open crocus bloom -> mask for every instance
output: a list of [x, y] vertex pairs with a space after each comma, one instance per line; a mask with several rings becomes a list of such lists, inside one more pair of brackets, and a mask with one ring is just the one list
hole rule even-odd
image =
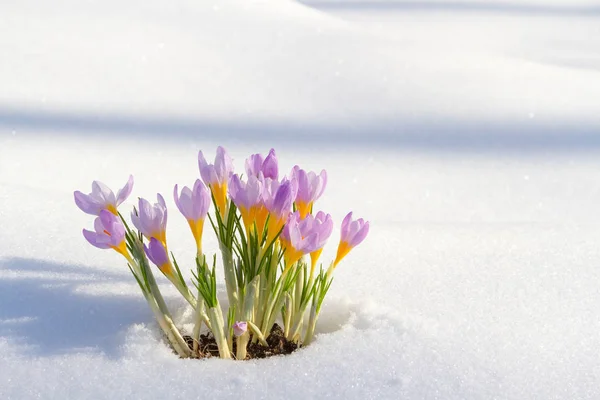
[[326, 188], [327, 180], [327, 175], [325, 170], [322, 170], [319, 175], [313, 172], [307, 172], [297, 166], [295, 166], [292, 171], [292, 176], [297, 180], [298, 186], [297, 196], [295, 202], [296, 207], [300, 212], [300, 217], [303, 219], [311, 212], [314, 202], [320, 198]]
[[280, 237], [282, 246], [285, 250], [284, 256], [285, 264], [285, 268], [287, 269], [296, 262], [304, 255], [316, 251], [324, 245], [324, 241], [322, 241], [319, 234], [320, 230], [313, 225], [311, 221], [306, 223], [300, 220], [299, 212], [297, 211], [290, 215], [284, 227]]
[[85, 213], [98, 216], [102, 210], [107, 210], [117, 216], [117, 207], [128, 198], [132, 190], [134, 182], [131, 174], [125, 186], [118, 191], [116, 197], [111, 189], [101, 182], [97, 181], [93, 181], [92, 186], [92, 192], [86, 195], [80, 191], [74, 191], [74, 199], [77, 206]]
[[266, 178], [276, 180], [278, 179], [278, 163], [274, 148], [273, 150], [272, 148], [266, 158], [263, 158], [261, 154], [253, 154], [246, 160], [245, 165], [246, 172], [248, 176], [254, 176], [258, 178]]
[[155, 238], [165, 245], [166, 245], [166, 234], [167, 210], [164, 198], [159, 194], [157, 194], [158, 203], [152, 205], [146, 200], [142, 198], [139, 199], [139, 206], [138, 213], [132, 212], [131, 217], [134, 226], [148, 239]]
[[224, 148], [219, 146], [217, 150], [214, 164], [208, 164], [201, 150], [200, 152], [199, 150], [198, 159], [199, 168], [202, 179], [206, 185], [210, 187], [213, 196], [214, 196], [217, 207], [223, 219], [225, 215], [227, 203], [227, 187], [229, 178], [233, 171], [233, 164], [231, 159]]
[[204, 184], [198, 179], [197, 179], [192, 190], [185, 185], [179, 194], [177, 184], [174, 188], [174, 200], [182, 215], [186, 218], [196, 242], [198, 253], [202, 252], [201, 244], [203, 231], [204, 222], [210, 206], [211, 200], [210, 194]]
[[[262, 206], [262, 183], [256, 176], [250, 175], [248, 178], [248, 182], [242, 182], [237, 174], [231, 176], [229, 191], [230, 195], [234, 203], [240, 211], [246, 232], [249, 237], [252, 231], [252, 228], [256, 218], [258, 209]], [[260, 226], [257, 225], [257, 232], [262, 233]], [[261, 224], [264, 228], [264, 223]]]
[[310, 225], [310, 231], [315, 232], [318, 236], [317, 244], [317, 249], [312, 251], [310, 254], [311, 258], [311, 276], [314, 272], [315, 267], [325, 245], [333, 230], [333, 222], [331, 217], [332, 216], [321, 211], [319, 211], [315, 216], [309, 215], [301, 222]]
[[335, 267], [350, 251], [353, 248], [362, 242], [368, 234], [369, 228], [369, 222], [365, 221], [361, 218], [354, 221], [352, 219], [352, 211], [343, 219], [341, 230], [341, 239], [338, 247], [337, 254], [334, 264]]
[[107, 249], [111, 248], [115, 250], [126, 257], [129, 257], [125, 242], [125, 229], [120, 219], [107, 210], [102, 210], [94, 222], [94, 228], [95, 232], [84, 229], [83, 234], [86, 240], [95, 247], [102, 249]]

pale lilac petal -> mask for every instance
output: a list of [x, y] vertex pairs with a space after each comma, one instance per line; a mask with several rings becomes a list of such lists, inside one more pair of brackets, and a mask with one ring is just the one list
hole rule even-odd
[[79, 191], [74, 191], [74, 199], [77, 206], [85, 213], [93, 215], [98, 215], [102, 207], [96, 202], [88, 195], [86, 195]]
[[106, 249], [110, 248], [110, 238], [106, 235], [100, 235], [95, 232], [90, 231], [83, 228], [83, 235], [86, 240], [92, 245], [98, 248], [102, 249]]
[[128, 198], [131, 193], [133, 188], [134, 180], [132, 175], [130, 175], [128, 181], [124, 187], [118, 191], [116, 199], [116, 204], [117, 206], [121, 204]]
[[258, 154], [252, 154], [245, 162], [245, 169], [248, 176], [254, 176], [258, 177], [262, 171], [263, 159], [262, 155]]
[[274, 149], [271, 149], [269, 153], [262, 164], [262, 172], [265, 178], [278, 179], [278, 161]]
[[203, 155], [202, 151], [199, 151], [198, 158], [199, 170], [202, 178], [204, 182], [208, 185], [211, 183], [211, 177], [210, 175], [208, 163], [207, 163], [205, 158]]
[[348, 235], [348, 231], [349, 225], [352, 219], [352, 212], [349, 212], [343, 220], [342, 222], [341, 229], [341, 234], [342, 238], [347, 237]]
[[202, 182], [198, 179], [194, 184], [193, 197], [193, 208], [194, 216], [196, 220], [205, 218], [208, 212], [211, 202], [211, 198], [210, 194], [208, 190]]
[[366, 237], [368, 235], [369, 229], [369, 222], [366, 222], [362, 227], [352, 239], [350, 243], [351, 246], [356, 246], [362, 242]]
[[217, 152], [215, 160], [214, 168], [218, 180], [221, 184], [226, 182], [233, 171], [233, 163], [230, 157], [226, 151], [222, 146], [217, 147]]
[[98, 198], [103, 200], [105, 204], [115, 204], [116, 202], [115, 196], [111, 189], [103, 183], [99, 181], [93, 181], [92, 186], [92, 195], [97, 196]]

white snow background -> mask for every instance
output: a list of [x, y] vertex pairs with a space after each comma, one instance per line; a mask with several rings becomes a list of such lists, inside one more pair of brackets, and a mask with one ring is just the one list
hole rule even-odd
[[[306, 5], [287, 0], [87, 0], [7, 0], [0, 2], [0, 399], [193, 399], [197, 398], [276, 399], [600, 399], [600, 4], [596, 1], [307, 1]], [[330, 185], [316, 208], [331, 212], [338, 225], [348, 210], [371, 221], [371, 235], [342, 262], [326, 301], [314, 344], [287, 357], [245, 362], [179, 360], [165, 345], [132, 276], [117, 253], [95, 249], [85, 242], [80, 229], [91, 227], [92, 219], [75, 208], [72, 191], [88, 191], [95, 178], [117, 190], [131, 173], [136, 177], [134, 192], [123, 208], [130, 208], [138, 196], [149, 198], [163, 192], [170, 207], [168, 238], [182, 265], [194, 255], [193, 241], [171, 198], [174, 183], [189, 185], [198, 177], [197, 150], [212, 154], [219, 143], [228, 148], [240, 169], [247, 155], [276, 147], [283, 173], [296, 164], [310, 170], [328, 169]], [[164, 292], [179, 325], [190, 330], [190, 309], [162, 277]], [[332, 257], [339, 233], [337, 228], [323, 256]], [[205, 249], [216, 251], [215, 240], [207, 228]]]

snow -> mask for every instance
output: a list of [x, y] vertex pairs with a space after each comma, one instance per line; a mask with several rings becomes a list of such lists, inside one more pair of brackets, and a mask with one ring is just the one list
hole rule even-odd
[[[600, 15], [596, 2], [563, 0], [511, 2], [461, 1], [311, 2], [305, 5], [285, 0], [243, 1], [53, 1], [26, 0], [0, 3], [0, 371], [0, 399], [195, 398], [206, 395], [216, 398], [531, 399], [592, 399], [600, 397], [600, 291], [599, 149], [600, 143]], [[132, 172], [136, 179], [133, 196], [123, 205], [130, 208], [138, 196], [150, 198], [159, 190], [175, 210], [170, 194], [175, 183], [190, 185], [198, 175], [196, 151], [212, 152], [219, 143], [228, 147], [240, 169], [246, 155], [275, 146], [284, 171], [297, 163], [308, 169], [329, 171], [329, 186], [318, 208], [331, 212], [338, 224], [349, 209], [372, 222], [370, 237], [339, 266], [312, 345], [287, 357], [245, 362], [179, 360], [167, 349], [130, 273], [116, 254], [87, 246], [80, 233], [92, 221], [73, 204], [72, 191], [87, 189], [94, 178], [118, 189]], [[169, 246], [181, 260], [193, 260], [194, 244], [181, 215], [170, 213]], [[175, 290], [163, 279], [162, 288], [179, 325], [189, 329], [192, 315]], [[214, 238], [207, 234], [206, 250], [217, 250]], [[323, 255], [331, 258], [336, 247], [332, 242]]]

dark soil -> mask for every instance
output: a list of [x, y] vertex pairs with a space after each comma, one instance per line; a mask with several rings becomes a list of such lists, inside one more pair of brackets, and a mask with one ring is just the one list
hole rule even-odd
[[[265, 358], [280, 355], [286, 355], [291, 353], [298, 349], [298, 344], [287, 340], [284, 335], [283, 331], [279, 325], [275, 324], [266, 340], [269, 346], [265, 347], [259, 343], [252, 343], [252, 338], [247, 347], [247, 359]], [[218, 347], [212, 333], [200, 334], [200, 343], [199, 347], [200, 353], [197, 358], [202, 358], [219, 357]], [[193, 338], [189, 336], [183, 336], [191, 350], [193, 348]], [[232, 356], [235, 357], [236, 351], [236, 340], [233, 340]]]

